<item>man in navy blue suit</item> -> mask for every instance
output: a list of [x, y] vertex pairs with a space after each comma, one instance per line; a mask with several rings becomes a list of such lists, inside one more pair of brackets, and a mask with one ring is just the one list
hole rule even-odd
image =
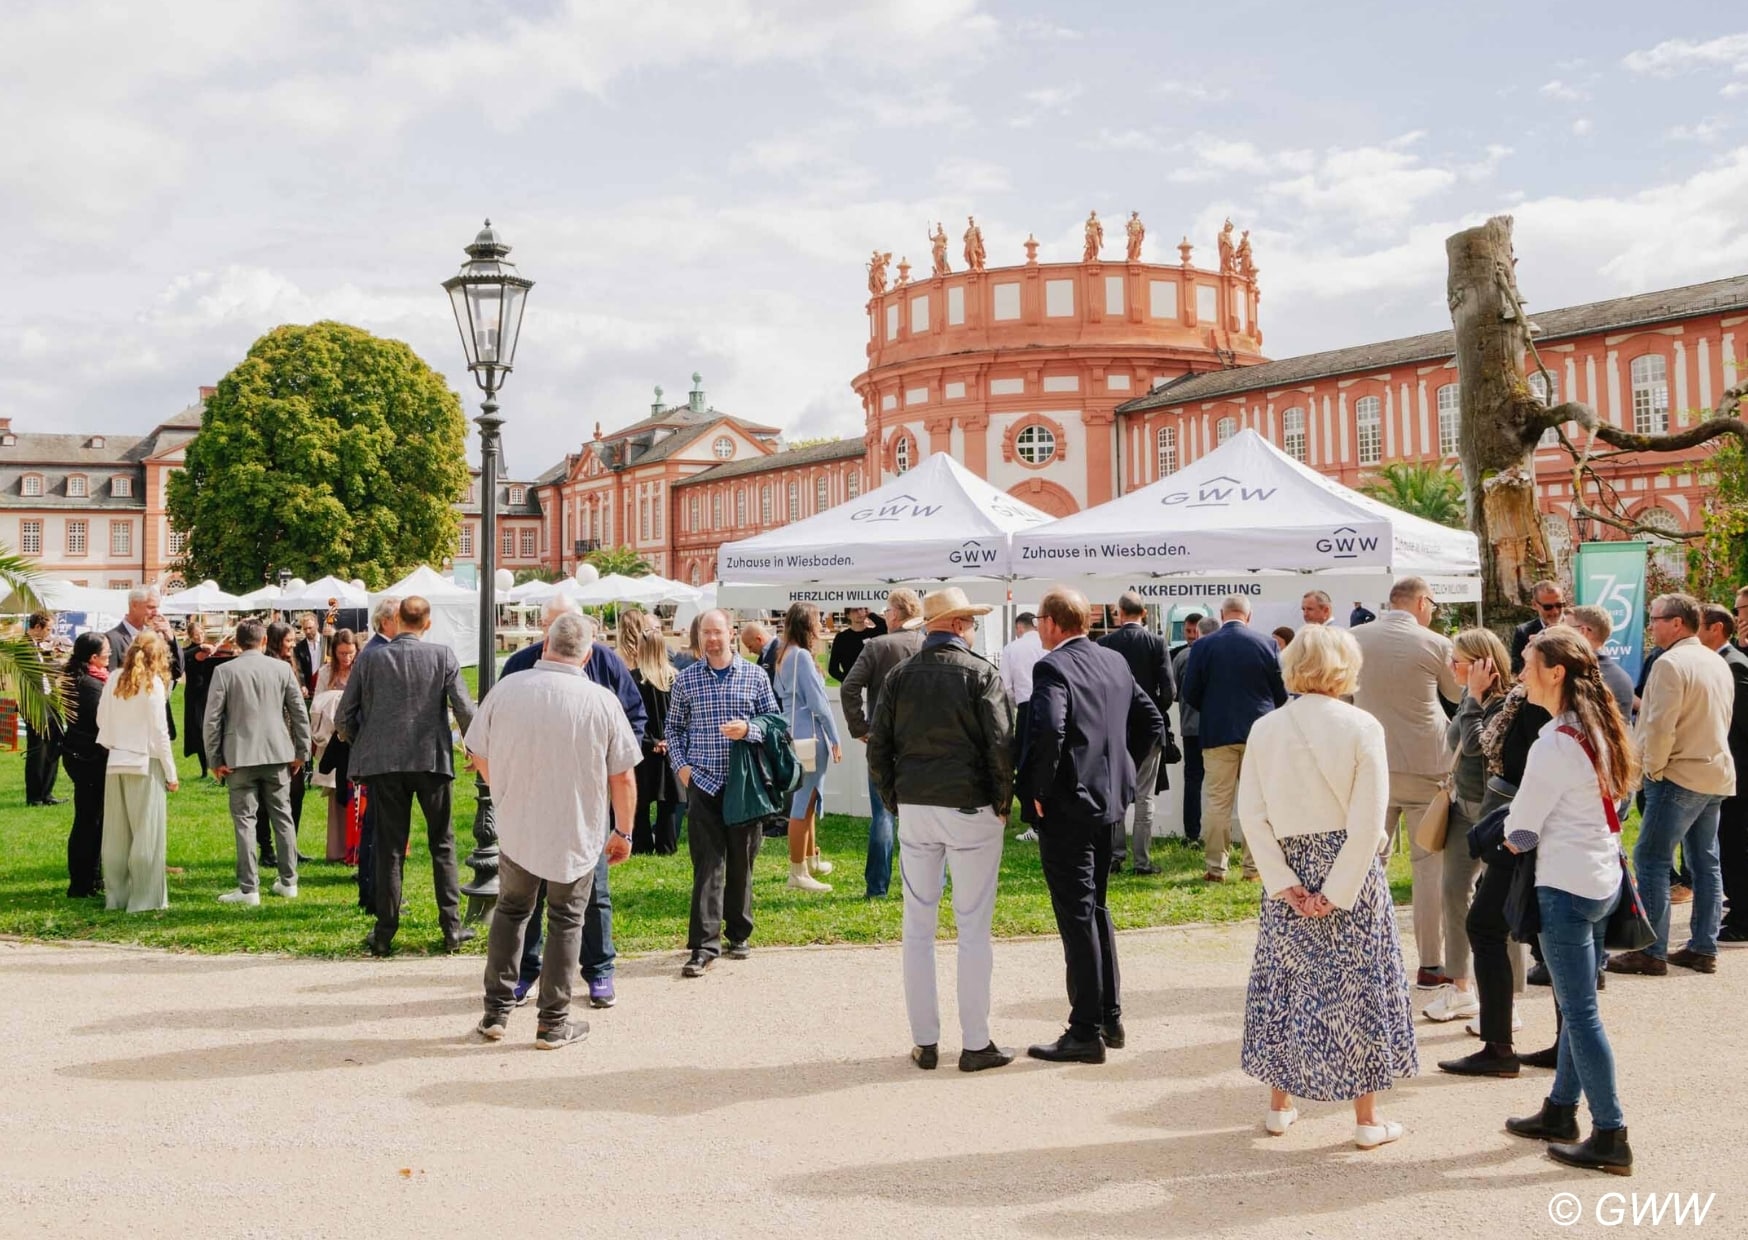
[[1071, 1014], [1067, 1031], [1055, 1042], [1029, 1047], [1029, 1056], [1053, 1062], [1103, 1063], [1108, 1048], [1124, 1046], [1118, 969], [1112, 923], [1105, 900], [1116, 824], [1121, 823], [1136, 794], [1136, 754], [1145, 756], [1163, 741], [1165, 723], [1158, 709], [1138, 685], [1124, 656], [1087, 640], [1090, 606], [1080, 592], [1058, 586], [1044, 597], [1038, 613], [1038, 633], [1048, 654], [1034, 666], [1028, 744], [1017, 785], [1037, 816], [1040, 857], [1064, 949]]
[[[1199, 712], [1199, 734], [1204, 766], [1203, 834], [1207, 882], [1224, 882], [1227, 875], [1235, 798], [1246, 742], [1254, 721], [1288, 701], [1273, 637], [1249, 628], [1250, 605], [1243, 597], [1233, 596], [1222, 600], [1220, 629], [1199, 639], [1190, 649], [1179, 698]], [[1244, 849], [1242, 878], [1253, 882], [1258, 874], [1247, 843]]]

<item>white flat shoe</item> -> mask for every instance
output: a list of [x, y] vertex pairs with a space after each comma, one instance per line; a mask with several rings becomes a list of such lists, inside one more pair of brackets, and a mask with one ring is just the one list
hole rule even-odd
[[816, 853], [811, 855], [808, 860], [808, 867], [811, 874], [821, 876], [830, 874], [835, 869], [834, 864], [824, 859], [821, 855]]
[[251, 907], [257, 907], [260, 903], [259, 892], [244, 892], [240, 889], [236, 889], [218, 896], [218, 902], [229, 904], [236, 904]]
[[1370, 1150], [1395, 1141], [1402, 1137], [1405, 1131], [1401, 1123], [1386, 1121], [1382, 1123], [1370, 1125], [1356, 1124], [1354, 1138], [1356, 1147], [1361, 1150]]
[[1283, 1135], [1299, 1117], [1296, 1108], [1290, 1108], [1283, 1110], [1269, 1110], [1265, 1119], [1265, 1129], [1269, 1135], [1276, 1136]]
[[1422, 1013], [1425, 1019], [1434, 1022], [1443, 1022], [1479, 1016], [1478, 996], [1472, 991], [1461, 991], [1452, 986], [1440, 987], [1440, 993], [1427, 1004]]

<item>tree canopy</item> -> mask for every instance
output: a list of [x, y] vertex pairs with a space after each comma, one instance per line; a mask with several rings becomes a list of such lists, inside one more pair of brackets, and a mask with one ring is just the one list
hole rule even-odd
[[1384, 465], [1374, 477], [1363, 482], [1358, 490], [1369, 497], [1416, 516], [1453, 528], [1463, 528], [1466, 523], [1465, 500], [1460, 476], [1436, 462], [1395, 462]]
[[596, 568], [601, 575], [617, 574], [629, 577], [647, 576], [654, 571], [650, 563], [629, 546], [616, 546], [599, 548], [585, 555], [584, 560]]
[[454, 504], [464, 496], [469, 477], [465, 456], [466, 423], [458, 396], [403, 342], [378, 338], [356, 327], [328, 321], [278, 327], [254, 342], [244, 360], [221, 379], [205, 406], [201, 429], [186, 447], [186, 468], [169, 478], [168, 507], [171, 525], [187, 534], [180, 566], [189, 580], [212, 578], [231, 591], [248, 591], [281, 567], [309, 580], [329, 573], [379, 589], [421, 563], [435, 563], [452, 554], [459, 529]]

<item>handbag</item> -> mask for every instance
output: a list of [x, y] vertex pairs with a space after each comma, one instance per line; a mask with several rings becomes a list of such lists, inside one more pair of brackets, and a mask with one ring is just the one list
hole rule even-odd
[[790, 741], [795, 753], [797, 762], [804, 774], [811, 774], [816, 771], [818, 763], [817, 738], [795, 738], [795, 713], [799, 692], [799, 656], [791, 656], [798, 661], [792, 663], [795, 672], [789, 706]]
[[1452, 796], [1451, 784], [1448, 779], [1441, 783], [1415, 828], [1412, 837], [1414, 844], [1424, 852], [1439, 853], [1443, 851], [1446, 840]]
[[[1620, 884], [1616, 903], [1608, 918], [1605, 928], [1604, 947], [1612, 951], [1639, 951], [1655, 942], [1657, 935], [1646, 914], [1634, 879], [1628, 867], [1625, 855], [1617, 848], [1617, 858], [1620, 868]], [[1558, 730], [1576, 740], [1585, 751], [1597, 773], [1602, 802], [1611, 833], [1618, 837], [1621, 829], [1617, 807], [1602, 786], [1599, 760], [1588, 738], [1570, 726], [1562, 726]]]

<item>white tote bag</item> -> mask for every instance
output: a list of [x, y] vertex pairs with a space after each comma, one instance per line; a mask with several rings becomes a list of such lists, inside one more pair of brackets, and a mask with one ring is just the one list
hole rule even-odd
[[804, 652], [798, 651], [789, 658], [794, 671], [788, 715], [792, 744], [799, 766], [804, 773], [811, 774], [817, 770], [817, 740], [813, 738], [799, 738], [795, 737], [796, 725], [796, 707], [799, 695], [799, 658], [808, 657]]

